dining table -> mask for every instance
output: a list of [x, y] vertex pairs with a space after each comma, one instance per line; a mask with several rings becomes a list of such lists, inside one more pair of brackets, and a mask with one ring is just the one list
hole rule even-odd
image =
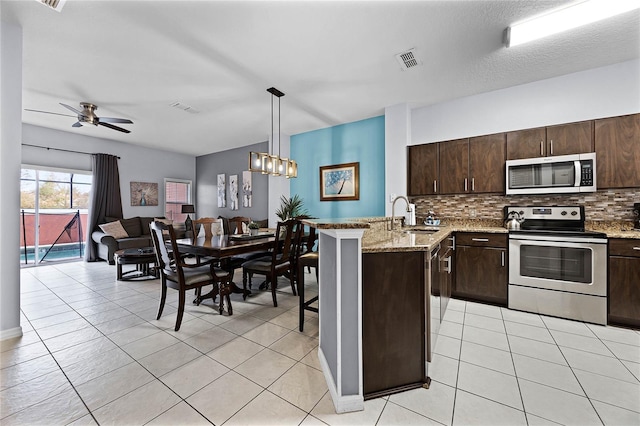
[[[227, 235], [215, 235], [208, 237], [200, 236], [184, 238], [176, 240], [179, 252], [182, 254], [187, 254], [218, 259], [224, 270], [224, 262], [234, 256], [259, 251], [265, 251], [271, 249], [275, 244], [275, 232], [266, 232], [260, 232], [256, 235], [241, 234]], [[250, 290], [238, 287], [235, 283], [231, 282], [230, 287], [232, 293], [242, 294], [244, 298], [252, 293]], [[194, 303], [199, 303], [203, 300], [209, 298], [215, 298], [218, 292], [215, 286], [213, 291], [208, 294], [197, 297]]]

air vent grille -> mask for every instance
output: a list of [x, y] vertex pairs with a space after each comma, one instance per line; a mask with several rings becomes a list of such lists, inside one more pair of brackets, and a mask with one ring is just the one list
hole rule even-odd
[[35, 0], [59, 12], [61, 11], [66, 1], [67, 0]]
[[415, 49], [411, 49], [400, 53], [395, 56], [400, 65], [403, 71], [420, 65], [423, 63], [419, 60], [415, 53]]

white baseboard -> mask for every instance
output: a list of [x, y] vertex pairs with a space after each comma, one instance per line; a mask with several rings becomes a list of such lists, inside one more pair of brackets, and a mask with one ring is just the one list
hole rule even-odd
[[318, 356], [321, 366], [334, 406], [336, 413], [344, 413], [364, 410], [364, 399], [362, 395], [350, 395], [344, 396], [338, 394], [338, 390], [323, 352], [319, 346], [318, 351]]
[[5, 330], [0, 330], [0, 341], [2, 341], [13, 338], [22, 336], [23, 334], [21, 326], [17, 327]]

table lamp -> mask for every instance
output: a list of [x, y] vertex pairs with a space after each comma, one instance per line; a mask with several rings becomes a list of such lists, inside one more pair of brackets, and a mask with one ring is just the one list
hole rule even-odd
[[194, 205], [190, 204], [186, 204], [182, 205], [181, 210], [182, 214], [187, 214], [187, 218], [185, 220], [185, 231], [191, 231], [192, 229], [192, 221], [190, 218], [189, 214], [191, 213], [195, 213]]

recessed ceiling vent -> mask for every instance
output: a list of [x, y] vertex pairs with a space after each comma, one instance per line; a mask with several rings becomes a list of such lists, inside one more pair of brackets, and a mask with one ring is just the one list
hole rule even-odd
[[200, 111], [190, 106], [183, 104], [179, 102], [175, 102], [171, 104], [170, 105], [170, 106], [184, 111], [189, 113], [196, 114], [200, 112]]
[[404, 71], [417, 66], [422, 65], [422, 61], [418, 59], [415, 53], [415, 49], [413, 48], [403, 52], [396, 55], [396, 58], [400, 64], [402, 70]]
[[61, 11], [66, 1], [67, 0], [35, 0], [49, 7], [54, 10], [58, 11], [59, 12]]

